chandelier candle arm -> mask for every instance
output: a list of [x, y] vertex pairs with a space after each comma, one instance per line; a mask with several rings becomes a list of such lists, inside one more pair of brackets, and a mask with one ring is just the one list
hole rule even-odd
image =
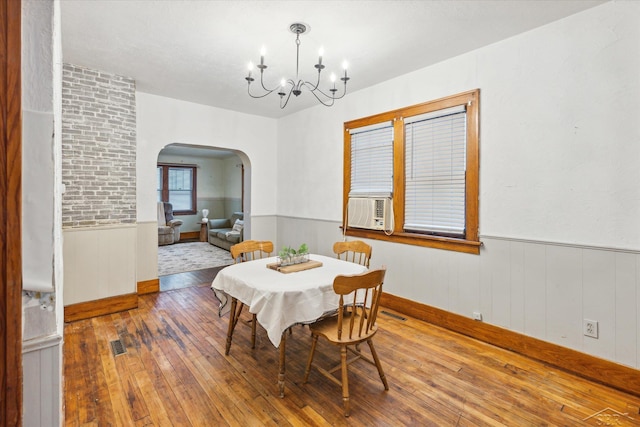
[[[299, 78], [300, 36], [311, 29], [308, 25], [300, 23], [292, 23], [289, 28], [292, 33], [296, 34], [296, 74], [295, 79], [281, 80], [280, 85], [272, 89], [266, 87], [264, 81], [264, 71], [268, 68], [265, 62], [265, 57], [266, 51], [264, 45], [260, 52], [260, 64], [256, 66], [260, 71], [260, 85], [262, 88], [262, 94], [255, 94], [251, 92], [251, 83], [256, 80], [252, 77], [253, 63], [249, 63], [249, 67], [248, 75], [244, 78], [247, 82], [247, 88], [249, 96], [253, 98], [263, 98], [276, 91], [280, 98], [280, 109], [285, 108], [289, 101], [292, 94], [297, 97], [302, 93], [302, 88], [305, 87], [322, 104], [326, 106], [333, 106], [335, 99], [340, 99], [346, 95], [347, 89], [347, 81], [350, 79], [347, 74], [347, 65], [346, 60], [343, 64], [344, 72], [344, 76], [340, 78], [344, 85], [341, 95], [335, 96], [338, 91], [336, 87], [336, 76], [332, 72], [330, 80], [331, 83], [328, 90], [329, 94], [320, 89], [321, 74], [326, 65], [322, 64], [324, 52], [324, 47], [320, 48], [318, 54], [318, 63], [313, 66], [317, 71], [317, 80], [315, 84]], [[286, 88], [287, 84], [292, 86], [287, 93]]]

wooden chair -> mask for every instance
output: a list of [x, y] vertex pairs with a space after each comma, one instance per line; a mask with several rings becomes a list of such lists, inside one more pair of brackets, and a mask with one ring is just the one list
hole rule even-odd
[[272, 242], [268, 241], [247, 240], [234, 245], [230, 249], [231, 255], [234, 260], [234, 263], [242, 262], [269, 257], [274, 250], [274, 246]]
[[[230, 249], [231, 255], [235, 263], [250, 261], [267, 257], [273, 252], [274, 248], [272, 241], [265, 241], [247, 240], [234, 245]], [[231, 303], [230, 317], [225, 354], [228, 355], [230, 350], [233, 332], [243, 310], [244, 303], [240, 302], [238, 306], [237, 298], [232, 298]], [[252, 332], [251, 343], [251, 349], [255, 348], [257, 319], [255, 314], [252, 314], [251, 327]]]
[[[378, 269], [351, 276], [339, 275], [334, 280], [333, 287], [335, 292], [340, 296], [337, 316], [326, 318], [310, 325], [312, 336], [312, 343], [303, 382], [306, 383], [312, 366], [333, 382], [342, 387], [344, 415], [348, 417], [350, 413], [350, 406], [348, 382], [348, 365], [361, 359], [375, 365], [386, 390], [390, 390], [372, 340], [377, 331], [376, 321], [385, 273], [385, 269]], [[329, 343], [340, 347], [341, 357], [341, 363], [333, 368], [326, 370], [313, 363], [314, 354], [319, 336], [326, 338]], [[364, 355], [356, 346], [366, 341], [370, 349], [373, 360]], [[336, 379], [333, 373], [341, 369], [341, 380]], [[347, 350], [356, 355], [351, 359], [347, 360]]]
[[355, 240], [354, 241], [336, 242], [333, 246], [333, 251], [337, 256], [338, 259], [342, 259], [351, 262], [357, 263], [369, 268], [369, 265], [372, 251], [372, 247], [363, 241]]

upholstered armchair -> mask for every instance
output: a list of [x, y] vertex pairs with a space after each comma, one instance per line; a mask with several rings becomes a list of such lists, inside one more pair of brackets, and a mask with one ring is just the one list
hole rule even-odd
[[180, 227], [183, 223], [183, 221], [174, 218], [173, 213], [173, 209], [171, 203], [163, 202], [158, 202], [157, 208], [158, 222], [158, 245], [169, 245], [180, 241]]

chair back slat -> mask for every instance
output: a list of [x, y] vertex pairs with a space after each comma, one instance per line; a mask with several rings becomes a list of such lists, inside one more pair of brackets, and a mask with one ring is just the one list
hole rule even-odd
[[274, 249], [273, 243], [270, 241], [247, 240], [234, 245], [230, 249], [231, 255], [234, 260], [234, 263], [249, 261], [269, 257]]
[[[337, 327], [338, 340], [342, 340], [343, 329], [349, 340], [362, 338], [374, 332], [385, 273], [386, 269], [377, 269], [357, 275], [339, 275], [334, 280], [333, 286], [334, 290], [339, 296], [339, 303]], [[348, 323], [344, 329], [345, 316]]]
[[338, 259], [342, 259], [351, 262], [363, 265], [368, 268], [369, 266], [372, 250], [371, 246], [364, 242], [359, 240], [353, 240], [355, 241], [337, 242], [333, 245], [333, 251], [337, 256]]

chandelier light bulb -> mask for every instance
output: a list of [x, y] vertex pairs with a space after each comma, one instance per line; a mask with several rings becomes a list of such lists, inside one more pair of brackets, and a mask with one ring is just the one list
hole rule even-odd
[[345, 60], [342, 65], [344, 70], [344, 76], [340, 79], [345, 82], [345, 86], [346, 84], [349, 79], [348, 75], [347, 77], [348, 62]]
[[264, 65], [264, 57], [266, 54], [266, 49], [263, 45], [260, 51], [260, 65]]
[[347, 62], [343, 62], [344, 76], [339, 79], [343, 82], [343, 87], [339, 94], [336, 85], [336, 76], [333, 72], [330, 76], [331, 84], [328, 89], [323, 90], [320, 86], [322, 72], [326, 66], [322, 64], [325, 47], [321, 46], [318, 51], [318, 62], [312, 68], [315, 72], [316, 76], [315, 81], [308, 81], [300, 77], [300, 36], [311, 30], [308, 24], [296, 22], [289, 26], [289, 31], [296, 35], [295, 43], [296, 45], [296, 72], [294, 78], [287, 79], [283, 77], [279, 86], [273, 87], [264, 81], [265, 70], [268, 68], [265, 64], [266, 47], [263, 45], [260, 50], [260, 61], [257, 67], [260, 74], [256, 93], [252, 92], [251, 85], [259, 77], [253, 78], [252, 74], [254, 66], [253, 62], [248, 63], [248, 76], [244, 78], [247, 82], [248, 95], [253, 98], [262, 98], [267, 96], [274, 92], [280, 96], [280, 108], [282, 109], [286, 107], [292, 94], [296, 97], [300, 95], [304, 89], [309, 92], [315, 97], [317, 101], [326, 106], [332, 106], [336, 100], [345, 97], [347, 90], [347, 83], [350, 79], [347, 75]]

